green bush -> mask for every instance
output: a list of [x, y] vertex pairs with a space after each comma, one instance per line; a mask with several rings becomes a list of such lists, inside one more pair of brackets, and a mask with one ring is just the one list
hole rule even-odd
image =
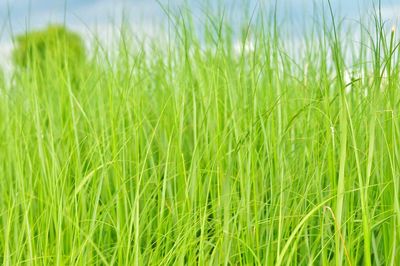
[[72, 77], [76, 77], [80, 67], [86, 62], [86, 53], [83, 41], [79, 35], [66, 29], [64, 26], [52, 25], [43, 30], [30, 32], [16, 37], [17, 44], [13, 52], [13, 59], [14, 63], [18, 69], [27, 70], [25, 69], [41, 71], [43, 75], [53, 75], [57, 71], [68, 72]]

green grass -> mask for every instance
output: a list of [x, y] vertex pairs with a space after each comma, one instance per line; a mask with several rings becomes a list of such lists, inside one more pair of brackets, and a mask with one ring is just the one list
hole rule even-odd
[[[190, 16], [171, 18], [169, 32], [170, 42], [139, 42], [139, 49], [132, 48], [128, 31], [123, 32], [119, 46], [107, 49], [94, 45], [92, 58], [78, 69], [79, 79], [72, 79], [68, 68], [59, 68], [51, 58], [39, 63], [31, 62], [27, 70], [17, 69], [9, 82], [0, 82], [0, 257], [4, 265], [339, 265], [400, 265], [400, 121], [399, 114], [400, 92], [400, 52], [395, 32], [388, 29], [377, 14], [373, 26], [360, 30], [359, 43], [346, 39], [339, 22], [326, 16], [324, 25], [316, 25], [304, 35], [305, 48], [295, 59], [290, 56], [291, 44], [282, 36], [274, 19], [263, 19], [261, 11], [244, 29], [241, 38], [243, 46], [251, 39], [255, 48], [238, 53], [235, 49], [234, 31], [221, 20], [206, 18], [203, 33], [194, 30]], [[345, 80], [348, 71], [356, 73], [352, 80]]]

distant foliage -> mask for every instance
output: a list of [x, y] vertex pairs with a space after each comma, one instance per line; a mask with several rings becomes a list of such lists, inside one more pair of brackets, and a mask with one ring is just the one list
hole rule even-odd
[[32, 69], [35, 67], [45, 73], [47, 73], [52, 70], [67, 70], [73, 75], [86, 60], [86, 53], [83, 41], [79, 35], [70, 31], [63, 26], [53, 25], [43, 30], [30, 32], [16, 37], [17, 45], [13, 52], [13, 61], [16, 66], [21, 69]]

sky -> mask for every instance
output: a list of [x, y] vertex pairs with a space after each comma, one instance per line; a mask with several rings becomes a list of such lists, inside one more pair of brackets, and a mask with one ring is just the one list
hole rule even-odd
[[[200, 18], [207, 11], [216, 16], [222, 7], [232, 14], [232, 23], [236, 23], [246, 4], [251, 9], [256, 9], [262, 7], [268, 10], [275, 1], [271, 0], [0, 0], [0, 65], [4, 65], [9, 60], [12, 48], [12, 36], [20, 34], [27, 30], [40, 29], [51, 23], [65, 23], [68, 27], [84, 36], [91, 36], [94, 32], [104, 39], [109, 38], [115, 28], [120, 22], [122, 17], [126, 18], [131, 27], [138, 36], [146, 36], [151, 37], [157, 35], [157, 28], [166, 21], [166, 15], [162, 8], [169, 8], [176, 11], [188, 6], [193, 13], [195, 18]], [[312, 21], [312, 12], [314, 4], [326, 6], [328, 0], [277, 0], [279, 12], [278, 16], [280, 21]], [[349, 20], [356, 20], [371, 13], [372, 6], [377, 4], [379, 0], [331, 0], [335, 13]], [[382, 0], [382, 15], [385, 20], [389, 20], [391, 24], [396, 24], [400, 19], [400, 0]], [[212, 8], [206, 11], [207, 6]]]

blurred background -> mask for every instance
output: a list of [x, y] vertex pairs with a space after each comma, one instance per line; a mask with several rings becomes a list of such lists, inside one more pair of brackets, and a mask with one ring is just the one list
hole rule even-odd
[[[105, 42], [112, 38], [123, 20], [128, 24], [136, 35], [145, 38], [153, 38], [159, 36], [160, 28], [166, 24], [168, 12], [178, 14], [188, 9], [192, 12], [194, 24], [201, 25], [201, 19], [207, 16], [212, 16], [217, 18], [223, 14], [227, 14], [226, 19], [233, 28], [240, 26], [247, 13], [247, 20], [254, 13], [261, 11], [266, 13], [274, 11], [275, 1], [278, 5], [277, 19], [281, 25], [286, 25], [287, 32], [293, 37], [300, 35], [307, 29], [307, 25], [322, 18], [321, 14], [327, 13], [328, 9], [327, 0], [281, 0], [277, 1], [269, 0], [222, 0], [218, 1], [208, 0], [0, 0], [0, 65], [7, 68], [13, 45], [13, 36], [32, 30], [43, 28], [50, 24], [64, 24], [69, 28], [81, 34], [87, 42], [95, 35]], [[346, 21], [355, 23], [361, 19], [371, 19], [373, 12], [379, 5], [379, 0], [332, 0], [331, 3], [335, 14]], [[382, 19], [395, 26], [400, 18], [400, 0], [381, 0], [381, 7]]]

